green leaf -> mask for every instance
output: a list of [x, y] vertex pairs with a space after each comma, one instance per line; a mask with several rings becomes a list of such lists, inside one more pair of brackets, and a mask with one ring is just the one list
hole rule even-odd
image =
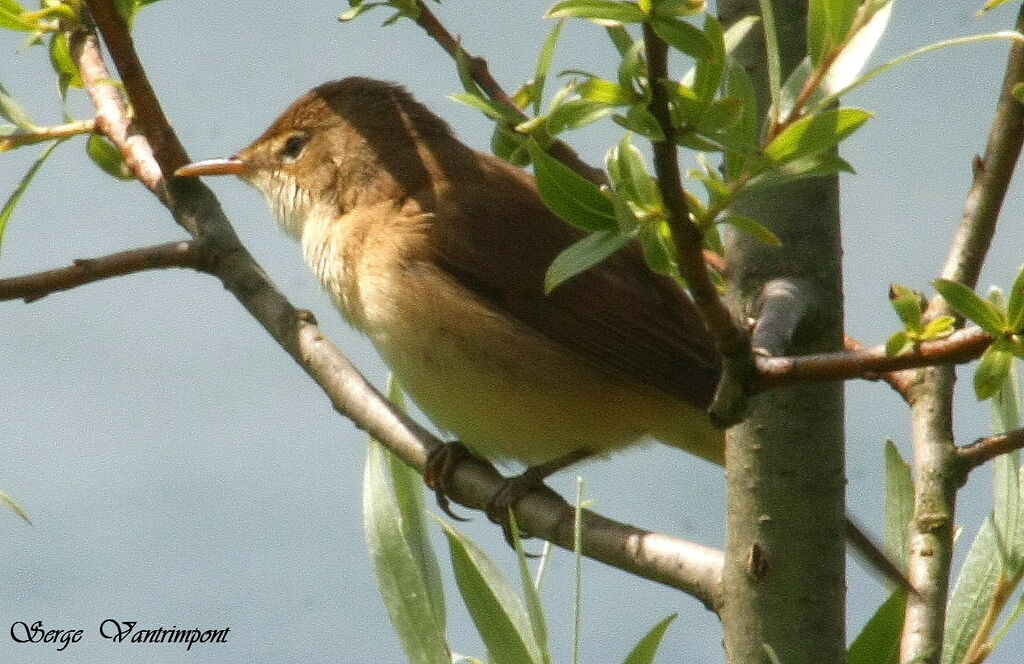
[[606, 169], [613, 187], [617, 194], [645, 210], [652, 211], [661, 209], [661, 201], [655, 181], [647, 171], [642, 154], [631, 142], [629, 134], [625, 134], [620, 141], [619, 145], [610, 149], [606, 157]]
[[774, 109], [775, 115], [768, 119], [773, 122], [777, 120], [780, 106], [780, 98], [782, 83], [782, 73], [779, 46], [779, 38], [774, 16], [771, 0], [758, 0], [764, 27], [764, 34], [769, 86], [769, 94], [771, 101], [770, 109]]
[[781, 166], [775, 166], [761, 173], [750, 180], [740, 193], [746, 196], [754, 192], [791, 183], [795, 181], [812, 177], [819, 177], [833, 175], [844, 172], [850, 173], [854, 172], [852, 166], [847, 162], [833, 153], [830, 152], [795, 160]]
[[555, 136], [565, 131], [579, 128], [597, 121], [611, 113], [612, 107], [602, 102], [596, 102], [583, 99], [575, 99], [560, 104], [548, 114], [545, 126], [551, 136]]
[[741, 231], [765, 245], [772, 247], [778, 247], [782, 245], [780, 238], [764, 225], [752, 218], [747, 216], [735, 214], [730, 214], [719, 222], [733, 227]]
[[0, 84], [0, 115], [13, 123], [19, 128], [29, 132], [37, 128], [24, 106], [16, 99]]
[[1020, 332], [1024, 326], [1024, 266], [1019, 271], [1011, 288], [1007, 310], [1009, 329], [1014, 333]]
[[25, 31], [30, 32], [35, 30], [35, 26], [31, 23], [23, 20], [20, 15], [27, 10], [14, 0], [0, 0], [0, 28], [17, 31]]
[[92, 134], [87, 141], [86, 146], [87, 153], [91, 160], [102, 170], [113, 177], [120, 180], [132, 180], [136, 178], [125, 162], [121, 152], [103, 136], [96, 134]]
[[539, 115], [541, 111], [541, 104], [543, 97], [543, 91], [557, 42], [565, 20], [559, 20], [549, 33], [541, 49], [535, 71], [530, 101], [535, 115]]
[[985, 301], [964, 285], [957, 282], [945, 279], [936, 279], [933, 283], [936, 290], [954, 310], [995, 337], [1001, 337], [1007, 328], [1006, 315], [989, 302]]
[[885, 464], [885, 542], [887, 551], [894, 561], [905, 567], [907, 560], [908, 545], [907, 540], [910, 523], [913, 517], [914, 489], [910, 466], [904, 461], [892, 440], [887, 440], [884, 450]]
[[788, 126], [765, 147], [765, 155], [778, 164], [783, 164], [807, 157], [812, 157], [834, 148], [866, 122], [871, 117], [871, 113], [863, 109], [855, 108], [843, 108], [823, 111], [817, 114], [799, 119]]
[[[1012, 451], [1001, 455], [992, 460], [994, 497], [992, 514], [993, 524], [1006, 543], [1013, 566], [1010, 575], [1016, 574], [1024, 560], [1024, 505], [1021, 494], [1020, 452]], [[992, 433], [999, 434], [1021, 428], [1020, 389], [1017, 362], [1012, 361], [1005, 382], [990, 403], [992, 411]]]
[[490, 118], [507, 122], [517, 124], [523, 120], [514, 110], [509, 108], [503, 104], [493, 101], [481, 95], [464, 91], [463, 93], [454, 93], [448, 96], [453, 100], [464, 104], [481, 111]]
[[[395, 472], [400, 463], [390, 460], [391, 453], [379, 443], [370, 439], [364, 475], [363, 500], [364, 529], [381, 596], [409, 661], [439, 664], [450, 662], [445, 635], [445, 608], [440, 594], [439, 575], [422, 522], [422, 496], [417, 501], [411, 487], [400, 488], [409, 483], [401, 472]], [[414, 481], [421, 486], [418, 476]]]
[[526, 601], [526, 606], [534, 640], [539, 644], [543, 651], [545, 664], [550, 664], [548, 641], [548, 630], [540, 598], [538, 586], [534, 582], [529, 570], [518, 527], [514, 515], [510, 514], [510, 525], [513, 537], [513, 544], [516, 554], [521, 583]]
[[948, 603], [945, 626], [946, 637], [940, 662], [944, 664], [959, 664], [962, 660], [989, 606], [1003, 566], [1000, 557], [998, 538], [992, 519], [985, 519], [967, 554]]
[[534, 639], [526, 609], [510, 584], [482, 549], [449, 524], [442, 524], [448, 543], [457, 585], [472, 619], [487, 649], [489, 661], [498, 664], [541, 664], [543, 660], [542, 648]]
[[814, 65], [818, 66], [828, 53], [844, 42], [860, 5], [860, 0], [808, 0], [808, 26], [807, 30], [808, 52]]
[[645, 20], [646, 16], [634, 2], [623, 2], [612, 0], [565, 0], [554, 5], [547, 13], [547, 18], [584, 18], [599, 21], [607, 21], [619, 23], [639, 23]]
[[1000, 390], [1008, 376], [1013, 356], [1010, 352], [994, 346], [989, 346], [982, 355], [975, 371], [973, 384], [978, 400], [984, 400], [992, 397]]
[[618, 106], [632, 104], [635, 100], [633, 92], [611, 81], [595, 77], [591, 77], [578, 86], [577, 91], [580, 97], [589, 101]]
[[627, 656], [623, 664], [652, 664], [658, 649], [668, 628], [678, 615], [673, 613], [653, 626], [636, 645]]
[[915, 347], [915, 342], [906, 331], [901, 330], [895, 333], [888, 338], [885, 345], [885, 352], [887, 356], [896, 357], [911, 352]]
[[9, 221], [17, 204], [32, 180], [42, 165], [55, 149], [64, 139], [55, 141], [45, 148], [41, 155], [33, 164], [19, 182], [15, 189], [0, 210], [0, 246], [2, 246], [3, 236]]
[[839, 98], [846, 94], [853, 89], [860, 86], [887, 71], [910, 60], [931, 52], [948, 47], [993, 40], [1009, 40], [1019, 42], [1024, 42], [1024, 35], [1014, 30], [1006, 30], [989, 33], [961, 37], [945, 40], [928, 45], [888, 61], [859, 76], [849, 84], [822, 98], [815, 106], [815, 110], [826, 108], [838, 102]]
[[352, 21], [361, 15], [375, 8], [385, 6], [389, 6], [389, 2], [350, 2], [350, 8], [338, 16], [338, 20], [342, 22]]
[[951, 334], [955, 331], [955, 318], [948, 315], [942, 315], [928, 322], [920, 334], [920, 340], [932, 340], [942, 338]]
[[612, 203], [598, 187], [543, 151], [535, 141], [529, 140], [526, 145], [532, 160], [539, 194], [551, 211], [571, 224], [585, 230], [610, 230], [618, 227]]
[[66, 33], [56, 33], [51, 37], [49, 51], [51, 64], [58, 77], [59, 88], [62, 99], [66, 96], [67, 89], [71, 87], [76, 88], [84, 87], [81, 77], [76, 64], [71, 55], [68, 40]]
[[518, 166], [526, 166], [531, 162], [525, 145], [527, 138], [498, 122], [492, 135], [491, 146], [493, 154], [506, 161]]
[[653, 13], [658, 16], [689, 16], [706, 10], [707, 6], [705, 0], [654, 0], [653, 5]]
[[877, 7], [869, 20], [861, 26], [849, 40], [832, 62], [822, 80], [820, 92], [829, 95], [845, 88], [855, 81], [860, 74], [869, 58], [875, 50], [888, 25], [894, 2], [890, 0]]
[[27, 513], [23, 508], [4, 491], [0, 491], [0, 504], [6, 507], [28, 524], [32, 526], [32, 522]]
[[635, 45], [634, 41], [627, 30], [621, 25], [610, 25], [605, 28], [607, 34], [621, 57], [627, 54]]
[[630, 235], [622, 234], [617, 229], [596, 232], [586, 236], [561, 252], [554, 260], [546, 272], [544, 285], [545, 293], [549, 293], [555, 288], [569, 279], [593, 267], [609, 257], [628, 243], [630, 239]]
[[668, 44], [679, 51], [699, 60], [703, 58], [713, 57], [715, 53], [705, 33], [688, 22], [672, 18], [654, 16], [651, 21], [651, 25], [658, 36]]
[[908, 331], [919, 332], [923, 329], [922, 317], [924, 308], [927, 304], [922, 294], [901, 284], [895, 283], [890, 284], [889, 295], [890, 302], [904, 326]]
[[638, 226], [638, 237], [645, 261], [649, 269], [659, 274], [672, 274], [675, 270], [675, 256], [671, 242], [671, 232], [665, 220], [660, 220], [654, 223], [648, 222]]
[[847, 664], [899, 664], [899, 647], [906, 604], [906, 591], [898, 590], [890, 594], [850, 645], [847, 658]]
[[665, 141], [665, 136], [657, 120], [643, 104], [633, 104], [625, 116], [618, 114], [612, 116], [613, 120], [622, 127], [639, 134], [653, 141]]

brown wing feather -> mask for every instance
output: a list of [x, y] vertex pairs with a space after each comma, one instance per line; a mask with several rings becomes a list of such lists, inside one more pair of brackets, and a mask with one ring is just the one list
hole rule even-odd
[[549, 338], [603, 366], [610, 367], [674, 395], [700, 408], [708, 407], [720, 374], [719, 361], [713, 344], [690, 298], [668, 278], [653, 273], [646, 267], [638, 247], [631, 244], [597, 266], [565, 282], [548, 295], [543, 292], [544, 272], [558, 253], [580, 238], [583, 234], [549, 212], [533, 189], [532, 182], [510, 167], [480, 155], [482, 171], [451, 180], [457, 184], [434, 200], [436, 263], [452, 277], [494, 307], [523, 322]]

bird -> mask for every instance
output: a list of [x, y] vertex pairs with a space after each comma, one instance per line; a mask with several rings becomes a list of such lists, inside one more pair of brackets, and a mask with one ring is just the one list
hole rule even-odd
[[555, 256], [585, 235], [547, 209], [531, 176], [522, 169], [462, 144], [447, 123], [398, 85], [359, 76], [321, 84], [295, 101], [250, 145], [229, 158], [200, 161], [177, 169], [180, 176], [235, 174], [264, 194], [279, 225], [300, 243], [305, 259], [344, 318], [369, 338], [401, 386], [432, 422], [476, 455], [497, 462], [521, 462], [541, 477], [585, 458], [607, 454], [651, 439], [660, 441], [722, 465], [725, 437], [706, 415], [722, 370], [715, 345], [690, 297], [672, 278], [650, 271], [639, 247], [632, 243], [598, 265], [545, 293], [544, 275]]
[[[726, 436], [707, 414], [723, 371], [719, 352], [692, 299], [673, 278], [650, 271], [636, 242], [546, 293], [545, 271], [558, 254], [585, 236], [546, 207], [531, 176], [525, 170], [463, 144], [444, 121], [397, 84], [361, 77], [351, 77], [322, 84], [297, 99], [252, 143], [230, 157], [193, 162], [175, 170], [175, 176], [235, 175], [262, 192], [280, 228], [299, 242], [304, 258], [343, 317], [369, 338], [403, 390], [437, 426], [457, 439], [428, 458], [427, 478], [446, 513], [445, 476], [463, 450], [493, 462], [519, 462], [528, 468], [498, 494], [503, 500], [487, 512], [511, 539], [506, 514], [522, 491], [544, 487], [545, 477], [575, 463], [656, 439], [723, 467]], [[877, 572], [913, 591], [903, 572], [847, 517], [845, 536]]]

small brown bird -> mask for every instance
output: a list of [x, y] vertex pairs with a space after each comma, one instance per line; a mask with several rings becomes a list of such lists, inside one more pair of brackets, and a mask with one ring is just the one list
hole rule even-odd
[[705, 412], [721, 373], [715, 347], [689, 297], [671, 279], [650, 272], [637, 246], [628, 246], [607, 260], [544, 294], [544, 273], [556, 255], [583, 235], [544, 207], [532, 178], [520, 169], [461, 144], [446, 123], [396, 85], [364, 78], [350, 78], [321, 85], [297, 100], [257, 140], [231, 158], [193, 163], [176, 172], [185, 176], [235, 174], [264, 193], [280, 225], [301, 244], [305, 258], [348, 322], [367, 334], [404, 389], [433, 421], [481, 457], [543, 466], [545, 474], [587, 456], [605, 453], [653, 438], [722, 464], [724, 434], [712, 426]]

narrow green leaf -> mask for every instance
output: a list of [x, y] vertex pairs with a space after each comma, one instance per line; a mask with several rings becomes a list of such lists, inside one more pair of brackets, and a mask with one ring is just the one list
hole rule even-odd
[[698, 60], [704, 58], [713, 57], [714, 51], [705, 33], [688, 22], [673, 18], [654, 16], [651, 21], [651, 25], [658, 36], [673, 48]]
[[418, 541], [423, 532], [407, 537], [406, 525], [403, 521], [403, 512], [409, 505], [401, 507], [394, 483], [395, 479], [389, 471], [392, 467], [387, 458], [391, 453], [379, 443], [371, 439], [368, 445], [368, 454], [364, 472], [363, 503], [364, 529], [381, 596], [409, 661], [441, 664], [450, 662], [445, 635], [444, 606], [436, 603], [438, 589], [428, 587], [437, 581], [423, 566], [422, 549]]
[[[992, 515], [994, 526], [1002, 537], [1008, 550], [1008, 557], [1014, 563], [1009, 575], [1014, 575], [1024, 559], [1024, 506], [1021, 494], [1020, 452], [1012, 451], [992, 459], [994, 499]], [[1016, 361], [1011, 360], [1004, 383], [991, 401], [992, 433], [998, 434], [1017, 429], [1021, 427], [1019, 378]]]
[[914, 489], [910, 467], [901, 456], [893, 441], [887, 440], [884, 450], [885, 464], [885, 538], [886, 550], [893, 559], [902, 566], [906, 566], [908, 546], [907, 539], [909, 526], [913, 516]]
[[80, 88], [84, 87], [81, 77], [76, 64], [70, 53], [70, 47], [66, 33], [56, 33], [51, 37], [49, 51], [51, 65], [58, 76], [59, 89], [62, 97], [65, 97], [68, 88]]
[[1007, 310], [1008, 321], [1010, 330], [1015, 333], [1020, 332], [1024, 326], [1024, 266], [1019, 271], [1011, 288]]
[[544, 88], [557, 42], [565, 20], [559, 20], [549, 33], [541, 49], [535, 71], [532, 92], [530, 101], [535, 115], [540, 115]]
[[756, 145], [760, 126], [760, 116], [755, 91], [749, 75], [741, 65], [732, 62], [728, 70], [726, 78], [726, 94], [738, 100], [740, 105], [740, 113], [738, 121], [729, 128], [726, 134], [726, 142], [729, 146], [725, 153], [725, 172], [728, 178], [735, 179], [743, 170], [748, 160], [748, 156]]
[[622, 127], [639, 134], [653, 141], [665, 141], [665, 136], [658, 122], [645, 105], [638, 103], [631, 105], [625, 116], [618, 114], [612, 116], [613, 120]]
[[653, 626], [641, 639], [626, 657], [623, 664], [652, 664], [665, 634], [668, 628], [678, 615], [673, 613]]
[[847, 42], [832, 62], [820, 85], [822, 96], [829, 95], [845, 88], [855, 81], [877, 46], [888, 25], [894, 2], [890, 0], [877, 7], [871, 17]]
[[612, 204], [606, 195], [593, 183], [582, 177], [560, 162], [543, 151], [533, 140], [526, 142], [533, 163], [539, 193], [547, 206], [557, 215], [566, 221], [585, 230], [610, 230], [616, 228], [617, 224]]
[[985, 519], [967, 554], [948, 603], [945, 626], [946, 639], [943, 646], [941, 664], [960, 664], [989, 606], [1002, 569], [995, 530], [991, 519]]
[[[777, 28], [772, 7], [771, 0], [758, 0], [764, 27], [764, 34], [769, 84], [769, 93], [771, 101], [771, 107], [777, 114], [780, 107], [780, 97], [782, 82], [781, 63]], [[773, 122], [777, 121], [778, 115], [768, 119]]]
[[1001, 337], [1007, 328], [1007, 322], [1005, 314], [989, 302], [985, 301], [964, 285], [957, 282], [945, 279], [936, 279], [933, 283], [936, 290], [955, 311], [976, 324], [990, 334], [996, 337]]
[[955, 319], [953, 316], [943, 315], [932, 320], [927, 323], [920, 335], [921, 340], [932, 340], [942, 338], [951, 334], [955, 331]]
[[120, 180], [134, 180], [135, 176], [126, 164], [120, 151], [104, 137], [98, 134], [91, 134], [86, 143], [86, 151], [91, 160], [102, 170], [113, 177]]
[[351, 4], [350, 8], [338, 16], [338, 20], [342, 22], [352, 21], [363, 14], [378, 7], [389, 6], [389, 2], [360, 2], [355, 4]]
[[517, 166], [526, 166], [531, 162], [525, 146], [526, 138], [501, 123], [497, 123], [492, 135], [491, 150], [496, 156]]
[[29, 525], [32, 525], [32, 522], [26, 511], [12, 498], [4, 491], [0, 490], [0, 505], [5, 506]]
[[989, 642], [990, 645], [993, 650], [1005, 636], [1013, 625], [1017, 622], [1024, 613], [1024, 594], [1018, 600], [1010, 614], [1006, 619], [1004, 623], [996, 633], [992, 637]]
[[34, 130], [36, 126], [24, 106], [16, 99], [0, 84], [0, 115], [16, 125], [19, 128], [28, 131]]
[[834, 175], [838, 173], [854, 173], [853, 167], [847, 162], [830, 151], [822, 154], [795, 160], [779, 166], [774, 165], [750, 180], [741, 192], [743, 196], [748, 196], [754, 192], [791, 183], [795, 181], [812, 177], [818, 177]]
[[616, 193], [645, 210], [652, 211], [661, 209], [661, 202], [655, 181], [648, 172], [641, 152], [631, 142], [628, 132], [622, 138], [617, 146], [610, 149], [606, 158], [606, 169]]
[[9, 221], [17, 204], [34, 177], [42, 165], [55, 149], [64, 139], [55, 141], [46, 147], [40, 156], [33, 164], [19, 182], [17, 186], [0, 210], [0, 246], [2, 246], [3, 236]]
[[815, 66], [819, 65], [827, 54], [844, 42], [860, 5], [860, 0], [808, 0], [808, 25], [807, 32], [808, 52], [812, 62]]
[[653, 13], [659, 16], [689, 16], [706, 10], [708, 4], [703, 0], [654, 0], [653, 5]]
[[777, 247], [782, 245], [780, 238], [764, 225], [752, 218], [743, 215], [731, 214], [723, 219], [720, 223], [732, 226], [757, 240], [766, 246]]
[[561, 252], [554, 260], [546, 272], [544, 286], [546, 293], [550, 293], [555, 288], [569, 279], [600, 263], [620, 249], [629, 242], [630, 237], [615, 230], [607, 230], [593, 233], [581, 239]]
[[899, 664], [899, 646], [906, 603], [906, 591], [898, 590], [890, 594], [869, 620], [850, 646], [847, 657], [847, 664]]
[[580, 97], [589, 101], [619, 106], [631, 104], [635, 101], [634, 95], [631, 90], [626, 89], [614, 82], [596, 77], [591, 77], [578, 86], [577, 91]]
[[464, 602], [487, 649], [489, 661], [499, 664], [539, 664], [543, 662], [542, 649], [534, 639], [527, 612], [522, 602], [507, 580], [484, 552], [473, 542], [449, 524], [442, 523], [447, 538], [456, 581]]
[[637, 236], [648, 268], [659, 274], [672, 274], [675, 267], [675, 255], [672, 250], [671, 235], [667, 222], [661, 220], [655, 223], [647, 222], [639, 226]]
[[597, 121], [611, 113], [612, 107], [606, 103], [591, 101], [584, 99], [575, 99], [560, 104], [549, 113], [545, 126], [551, 136], [555, 136], [565, 131], [577, 129]]
[[995, 40], [1006, 40], [1024, 42], [1024, 35], [1016, 31], [1009, 30], [995, 32], [956, 38], [941, 41], [920, 48], [886, 62], [859, 76], [849, 84], [824, 97], [815, 105], [814, 110], [822, 109], [834, 105], [844, 95], [853, 89], [860, 86], [881, 74], [899, 65], [928, 53], [952, 46]]
[[823, 111], [815, 115], [802, 118], [788, 126], [765, 147], [765, 155], [778, 164], [783, 164], [807, 157], [812, 157], [834, 148], [866, 122], [871, 116], [870, 112], [857, 108], [843, 108]]
[[503, 104], [493, 101], [481, 95], [467, 92], [461, 93], [454, 93], [448, 96], [454, 100], [481, 111], [490, 118], [497, 120], [502, 120], [510, 123], [517, 124], [523, 119], [514, 111]]
[[634, 47], [634, 41], [625, 28], [620, 25], [610, 25], [605, 28], [607, 34], [613, 43], [620, 56], [623, 56]]
[[554, 5], [547, 13], [547, 18], [582, 18], [600, 21], [609, 21], [619, 23], [638, 23], [644, 21], [646, 16], [635, 3], [612, 0], [565, 0]]
[[0, 28], [17, 31], [24, 31], [29, 32], [35, 30], [35, 26], [31, 23], [23, 20], [20, 15], [27, 10], [14, 0], [0, 0]]
[[534, 640], [541, 647], [545, 664], [550, 664], [551, 659], [549, 654], [548, 639], [548, 630], [538, 588], [535, 584], [529, 570], [519, 531], [514, 515], [510, 514], [510, 525], [513, 536], [513, 544], [516, 554], [521, 583], [526, 601], [526, 606]]
[[1013, 356], [1009, 351], [1003, 350], [991, 345], [983, 354], [975, 371], [973, 383], [977, 400], [985, 400], [991, 398], [1000, 390], [1008, 376]]

